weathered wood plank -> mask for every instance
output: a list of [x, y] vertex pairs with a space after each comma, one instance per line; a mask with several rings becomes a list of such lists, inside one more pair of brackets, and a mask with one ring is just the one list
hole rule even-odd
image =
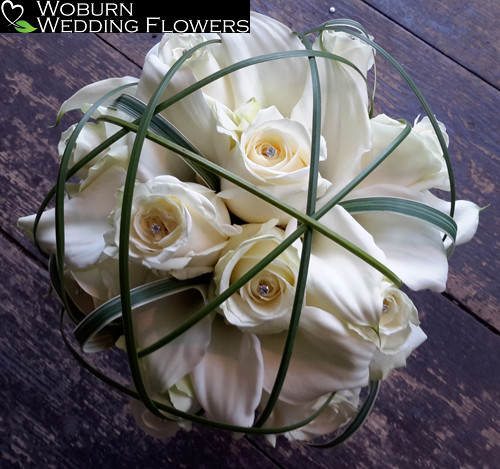
[[[128, 399], [108, 387], [81, 367], [73, 358], [65, 346], [59, 332], [59, 302], [48, 296], [49, 284], [47, 272], [40, 264], [31, 260], [4, 236], [0, 235], [0, 264], [2, 268], [0, 329], [2, 333], [0, 339], [0, 467], [5, 468], [110, 468], [153, 467], [232, 467], [273, 469], [274, 465], [246, 440], [236, 441], [228, 434], [200, 428], [189, 433], [181, 431], [168, 443], [148, 436], [137, 426], [128, 409]], [[93, 362], [104, 372], [118, 380], [123, 373], [125, 384], [127, 373], [119, 354], [114, 353], [108, 359], [100, 358]]]
[[423, 40], [439, 50], [498, 89], [500, 89], [500, 77], [496, 65], [500, 58], [500, 42], [497, 36], [499, 27], [500, 5], [497, 0], [473, 0], [465, 3], [458, 0], [440, 1], [416, 0], [395, 2], [390, 0], [363, 0], [396, 23], [401, 25]]
[[500, 420], [498, 376], [500, 338], [460, 311], [442, 296], [427, 292], [414, 296], [415, 302], [421, 313], [421, 325], [429, 337], [408, 360], [406, 368], [395, 371], [383, 382], [375, 406], [364, 427], [343, 445], [332, 449], [315, 449], [282, 440], [281, 445], [273, 450], [260, 441], [264, 451], [287, 468], [349, 468], [366, 469], [383, 467], [400, 468], [497, 468], [500, 451]]
[[2, 99], [2, 111], [0, 115], [0, 133], [2, 140], [0, 151], [0, 222], [3, 230], [30, 249], [34, 248], [15, 226], [18, 217], [34, 213], [56, 180], [58, 160], [57, 145], [62, 131], [75, 122], [75, 117], [63, 120], [57, 129], [48, 129], [55, 123], [58, 110], [62, 103], [80, 88], [95, 81], [116, 76], [136, 75], [139, 68], [121, 54], [91, 34], [2, 34], [0, 38], [0, 95]]

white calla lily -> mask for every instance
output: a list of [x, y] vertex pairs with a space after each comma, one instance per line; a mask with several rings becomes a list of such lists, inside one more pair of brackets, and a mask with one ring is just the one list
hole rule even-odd
[[[147, 388], [153, 397], [163, 395], [173, 386], [192, 371], [202, 360], [211, 341], [211, 328], [212, 318], [207, 316], [174, 340], [141, 359], [141, 363], [144, 369]], [[205, 287], [199, 287], [181, 291], [149, 304], [141, 306], [134, 310], [133, 315], [134, 333], [138, 348], [143, 349], [153, 344], [183, 324], [194, 314], [204, 306], [207, 293]]]
[[[316, 59], [321, 87], [321, 133], [325, 139], [329, 157], [320, 164], [321, 175], [332, 183], [335, 190], [339, 190], [359, 173], [361, 162], [361, 155], [371, 147], [371, 133], [368, 110], [368, 93], [364, 78], [373, 64], [373, 49], [360, 40], [353, 41], [348, 35], [325, 30], [315, 42], [314, 48], [344, 57], [358, 67], [361, 74], [350, 66], [332, 59]], [[300, 122], [307, 126], [311, 126], [313, 105], [312, 86], [308, 83], [301, 98], [292, 111], [291, 118]]]
[[263, 383], [263, 364], [259, 341], [255, 335], [245, 333], [230, 325], [226, 325], [221, 317], [216, 317], [212, 325], [212, 338], [206, 353], [200, 363], [190, 374], [197, 397], [207, 414], [208, 418], [230, 424], [241, 426], [250, 426], [254, 423], [255, 413], [260, 401]]
[[[347, 323], [373, 327], [378, 325], [382, 309], [381, 290], [382, 274], [354, 254], [322, 235], [314, 234], [307, 285], [307, 304], [320, 308], [339, 318]], [[323, 224], [344, 238], [349, 240], [359, 248], [373, 257], [385, 264], [385, 258], [384, 253], [376, 244], [368, 232], [359, 224], [340, 206], [336, 206], [320, 219]]]
[[[292, 357], [279, 399], [287, 403], [301, 405], [318, 399], [326, 394], [339, 390], [352, 389], [367, 386], [369, 377], [368, 369], [375, 347], [350, 331], [341, 320], [321, 309], [306, 305], [302, 312], [301, 320], [295, 341]], [[286, 332], [259, 336], [262, 346], [265, 373], [264, 388], [268, 393], [272, 390], [281, 361], [286, 335]]]
[[[115, 196], [117, 189], [125, 183], [126, 171], [117, 165], [105, 168], [83, 187], [66, 200], [64, 204], [65, 248], [65, 262], [70, 269], [84, 269], [95, 263], [101, 256], [105, 246], [104, 235], [109, 229], [108, 217], [115, 204]], [[55, 213], [55, 209], [51, 209], [44, 212], [37, 227], [36, 237], [41, 247], [45, 250], [52, 253], [56, 253]], [[17, 225], [33, 234], [36, 215], [20, 218]]]

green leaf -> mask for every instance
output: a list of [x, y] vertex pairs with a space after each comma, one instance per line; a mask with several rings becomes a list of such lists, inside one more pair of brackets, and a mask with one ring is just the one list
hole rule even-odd
[[[93, 312], [88, 315], [79, 323], [74, 332], [75, 337], [86, 353], [102, 350], [98, 336], [108, 325], [122, 317], [121, 298], [118, 296], [97, 307]], [[209, 279], [205, 276], [195, 278], [182, 281], [172, 277], [155, 281], [135, 288], [131, 290], [131, 303], [134, 308], [148, 304], [175, 293], [200, 286], [208, 285]], [[96, 336], [98, 339], [96, 343]]]
[[352, 214], [359, 213], [386, 211], [415, 218], [431, 224], [451, 238], [452, 242], [447, 249], [447, 254], [449, 258], [452, 254], [457, 233], [457, 226], [455, 221], [449, 215], [422, 203], [406, 199], [390, 197], [370, 197], [341, 201], [339, 204]]
[[34, 31], [38, 28], [36, 28], [30, 25], [27, 21], [21, 20], [17, 22], [15, 28], [18, 32], [25, 33], [29, 33]]
[[[157, 114], [152, 117], [149, 127], [151, 131], [170, 140], [188, 150], [203, 156], [186, 137], [167, 120], [162, 116]], [[135, 97], [128, 95], [122, 95], [114, 101], [111, 106], [123, 111], [139, 121], [146, 109], [146, 105]], [[188, 160], [184, 160], [200, 177], [213, 191], [218, 191], [220, 184], [219, 178], [211, 172]]]

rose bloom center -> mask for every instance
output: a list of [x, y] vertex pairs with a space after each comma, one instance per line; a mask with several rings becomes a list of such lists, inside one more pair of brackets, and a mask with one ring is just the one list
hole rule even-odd
[[273, 168], [288, 172], [294, 171], [308, 166], [308, 154], [300, 149], [293, 137], [289, 135], [270, 132], [262, 132], [254, 136], [247, 144], [245, 148], [246, 154], [248, 159], [259, 166]]
[[139, 209], [135, 218], [135, 225], [136, 231], [143, 242], [148, 243], [157, 244], [169, 236], [171, 242], [178, 238], [180, 221], [179, 207], [167, 200], [162, 200], [152, 204], [146, 204]]

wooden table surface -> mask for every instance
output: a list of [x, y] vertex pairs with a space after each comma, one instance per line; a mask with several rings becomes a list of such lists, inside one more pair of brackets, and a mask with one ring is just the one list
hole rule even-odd
[[[410, 294], [420, 312], [421, 323], [429, 338], [411, 357], [406, 368], [393, 372], [382, 386], [376, 405], [365, 426], [350, 440], [336, 449], [322, 450], [281, 440], [275, 449], [256, 436], [235, 440], [230, 435], [204, 428], [180, 433], [168, 442], [152, 439], [137, 428], [127, 409], [129, 401], [79, 367], [66, 349], [58, 330], [59, 302], [49, 295], [49, 280], [44, 262], [23, 232], [16, 228], [17, 217], [33, 213], [54, 182], [57, 172], [59, 130], [49, 129], [63, 100], [88, 83], [113, 76], [138, 75], [147, 50], [161, 38], [146, 34], [0, 34], [0, 167], [0, 264], [2, 270], [0, 292], [0, 467], [39, 468], [212, 468], [491, 468], [500, 468], [500, 389], [499, 286], [500, 120], [500, 42], [498, 38], [500, 7], [498, 0], [398, 0], [304, 0], [251, 1], [252, 9], [271, 15], [297, 30], [305, 30], [332, 18], [352, 18], [363, 24], [381, 46], [400, 61], [422, 90], [437, 117], [445, 123], [451, 139], [450, 148], [456, 174], [458, 197], [489, 207], [482, 212], [476, 238], [457, 249], [451, 260], [446, 293], [419, 292]], [[383, 60], [379, 61], [378, 109], [412, 121], [422, 110]]]

